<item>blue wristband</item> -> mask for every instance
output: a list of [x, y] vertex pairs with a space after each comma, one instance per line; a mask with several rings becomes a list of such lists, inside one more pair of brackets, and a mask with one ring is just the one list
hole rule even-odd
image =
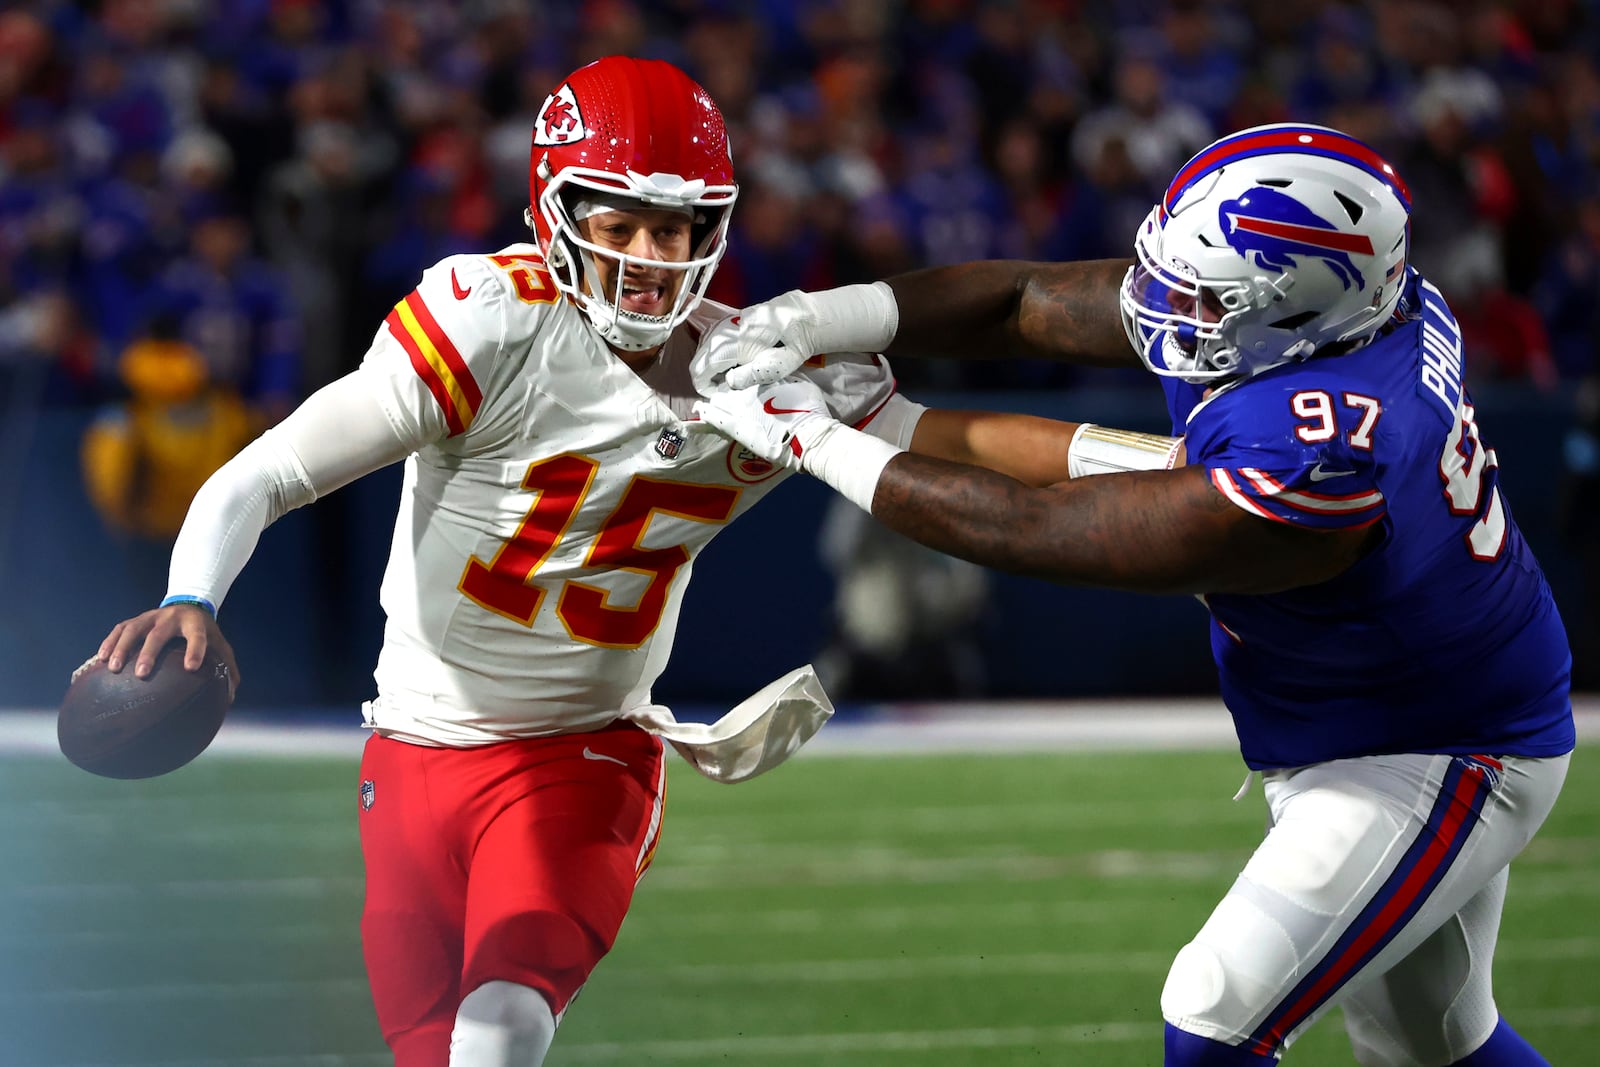
[[180, 604], [191, 604], [204, 608], [214, 619], [217, 614], [216, 607], [209, 601], [202, 597], [190, 595], [171, 595], [162, 600], [159, 607], [165, 607]]

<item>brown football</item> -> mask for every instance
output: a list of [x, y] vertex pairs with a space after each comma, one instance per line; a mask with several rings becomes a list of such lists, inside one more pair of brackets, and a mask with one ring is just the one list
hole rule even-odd
[[228, 666], [210, 649], [200, 669], [191, 673], [183, 668], [184, 640], [178, 637], [164, 647], [149, 678], [136, 678], [131, 663], [115, 674], [101, 662], [87, 668], [72, 681], [58, 710], [58, 743], [64, 755], [75, 765], [94, 774], [117, 779], [147, 778], [165, 774], [189, 763], [209, 745], [221, 727], [231, 701]]

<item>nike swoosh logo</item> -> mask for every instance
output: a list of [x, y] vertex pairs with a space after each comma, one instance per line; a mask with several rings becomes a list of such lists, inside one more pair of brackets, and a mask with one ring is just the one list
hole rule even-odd
[[763, 409], [766, 413], [777, 415], [795, 413], [805, 413], [811, 410], [806, 408], [796, 409], [791, 409], [779, 408], [775, 406], [771, 397], [764, 402]]
[[594, 751], [586, 745], [582, 752], [583, 758], [596, 761], [606, 761], [614, 763], [624, 767], [629, 766], [626, 762], [614, 757], [594, 752]]
[[451, 272], [451, 278], [453, 291], [454, 295], [457, 300], [466, 300], [472, 290], [472, 287], [462, 288], [459, 283], [454, 267]]
[[1320, 462], [1312, 468], [1309, 473], [1311, 481], [1318, 482], [1329, 479], [1351, 476], [1355, 474], [1355, 470], [1332, 471], [1324, 470]]

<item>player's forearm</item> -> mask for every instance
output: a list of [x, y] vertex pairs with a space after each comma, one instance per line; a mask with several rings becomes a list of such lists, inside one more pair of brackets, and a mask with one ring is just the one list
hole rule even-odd
[[1013, 413], [930, 409], [920, 418], [910, 442], [910, 450], [918, 455], [984, 467], [1036, 487], [1051, 485], [1070, 478], [1069, 449], [1078, 424]]
[[1378, 526], [1334, 531], [1307, 529], [1250, 516], [1214, 489], [1205, 467], [1125, 471], [1108, 476], [1079, 477], [1047, 489], [1033, 489], [993, 472], [901, 452], [874, 474], [870, 512], [887, 526], [930, 547], [986, 566], [1061, 582], [1152, 593], [1271, 593], [1329, 581], [1352, 566], [1383, 536]]
[[1052, 263], [994, 260], [916, 270], [888, 279], [899, 310], [898, 328], [887, 354], [976, 358], [1030, 356], [1082, 364], [1106, 366], [1135, 365], [1138, 361], [1123, 330], [1118, 303], [1119, 285], [1131, 262], [1127, 260]]
[[269, 430], [212, 475], [194, 498], [174, 547], [168, 585], [168, 596], [193, 596], [218, 607], [251, 556], [262, 532], [280, 517], [370, 472], [403, 458], [423, 441], [421, 429], [405, 435], [390, 419], [360, 370], [324, 386], [274, 428]]
[[1182, 543], [1188, 519], [1153, 490], [1175, 474], [1149, 471], [1110, 478], [1085, 478], [1041, 491], [994, 472], [904, 453], [884, 467], [876, 487], [871, 510], [874, 517], [887, 526], [929, 547], [985, 566], [1060, 582], [1156, 593], [1201, 593], [1214, 578], [1201, 558]]
[[207, 480], [192, 502], [173, 548], [167, 591], [169, 597], [196, 597], [218, 609], [252, 554], [264, 529], [286, 512], [314, 499], [316, 495], [290, 450], [284, 449], [271, 432], [248, 446]]
[[923, 456], [979, 466], [1006, 475], [1030, 486], [1045, 487], [1077, 477], [1126, 471], [1171, 469], [1184, 464], [1183, 442], [1177, 438], [1123, 430], [1094, 424], [1066, 422], [1018, 413], [933, 409], [924, 411], [910, 439], [891, 442]]

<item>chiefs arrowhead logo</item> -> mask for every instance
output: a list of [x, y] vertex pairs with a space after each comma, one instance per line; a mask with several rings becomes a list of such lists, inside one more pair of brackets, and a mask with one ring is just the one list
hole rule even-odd
[[735, 480], [744, 484], [755, 484], [766, 480], [780, 473], [780, 468], [762, 458], [737, 442], [732, 442], [726, 453], [726, 463], [729, 473]]
[[569, 144], [583, 139], [587, 134], [577, 102], [570, 85], [564, 84], [544, 102], [535, 123], [533, 142], [536, 145], [553, 146]]

